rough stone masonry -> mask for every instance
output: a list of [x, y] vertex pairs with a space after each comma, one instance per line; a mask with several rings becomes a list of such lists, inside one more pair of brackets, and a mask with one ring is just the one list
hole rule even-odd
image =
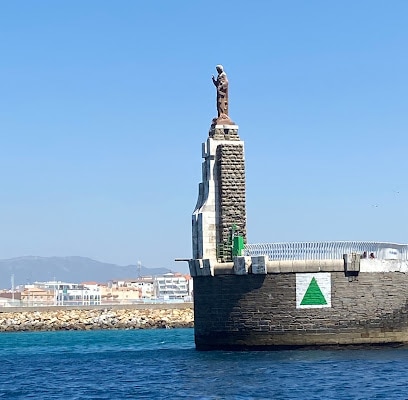
[[129, 306], [121, 307], [92, 307], [88, 308], [62, 307], [46, 307], [34, 309], [28, 309], [20, 308], [14, 311], [1, 310], [0, 315], [0, 332], [39, 331], [72, 330], [124, 329], [143, 329], [194, 327], [194, 318], [191, 304], [184, 303], [180, 304], [155, 306], [151, 305], [136, 307]]
[[202, 181], [199, 185], [199, 193], [196, 207], [193, 213], [192, 222], [193, 260], [206, 260], [213, 265], [219, 261], [224, 262], [231, 259], [231, 234], [238, 234], [246, 240], [245, 162], [244, 147], [244, 142], [238, 137], [238, 125], [212, 125], [206, 142], [203, 146], [202, 156], [204, 160], [202, 167]]

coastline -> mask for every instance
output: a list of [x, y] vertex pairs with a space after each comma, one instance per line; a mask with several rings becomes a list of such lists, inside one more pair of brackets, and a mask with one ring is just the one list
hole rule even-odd
[[127, 329], [145, 329], [194, 327], [194, 316], [192, 303], [177, 303], [173, 304], [148, 304], [85, 306], [51, 307], [5, 308], [0, 310], [0, 332], [46, 331], [69, 330]]

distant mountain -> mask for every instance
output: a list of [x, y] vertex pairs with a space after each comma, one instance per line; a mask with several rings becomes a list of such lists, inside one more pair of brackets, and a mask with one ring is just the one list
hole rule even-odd
[[31, 283], [38, 281], [48, 281], [53, 280], [76, 283], [89, 281], [106, 282], [116, 279], [133, 278], [140, 276], [152, 276], [172, 272], [166, 268], [147, 268], [143, 266], [139, 267], [135, 265], [121, 266], [97, 261], [89, 258], [76, 256], [64, 257], [44, 257], [29, 256], [0, 260], [0, 289], [11, 287], [11, 275], [14, 274], [14, 286]]

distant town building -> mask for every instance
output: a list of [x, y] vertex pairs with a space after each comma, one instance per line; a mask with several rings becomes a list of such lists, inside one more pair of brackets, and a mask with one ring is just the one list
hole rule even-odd
[[50, 289], [40, 288], [32, 285], [28, 285], [21, 294], [21, 306], [47, 306], [54, 305], [54, 291]]
[[151, 276], [113, 280], [105, 284], [94, 282], [73, 283], [57, 281], [36, 282], [28, 285], [17, 286], [15, 290], [0, 290], [0, 307], [19, 306], [79, 306], [108, 304], [129, 304], [141, 302], [167, 302], [192, 301], [192, 280], [190, 276], [177, 273], [168, 273], [157, 277]]
[[139, 301], [141, 296], [141, 292], [138, 288], [132, 287], [120, 286], [122, 287], [117, 287], [102, 285], [101, 288], [101, 304], [127, 304]]
[[53, 305], [96, 305], [101, 304], [101, 292], [99, 284], [95, 282], [87, 282], [80, 284], [57, 281], [50, 281], [46, 282], [35, 282], [35, 286], [38, 288], [48, 289], [53, 292]]
[[154, 299], [154, 278], [150, 276], [148, 277], [144, 277], [123, 279], [119, 279], [111, 281], [111, 287], [114, 289], [127, 288], [131, 288], [139, 290], [139, 299], [144, 300]]
[[192, 289], [190, 286], [191, 277], [176, 273], [168, 273], [161, 276], [157, 276], [154, 281], [155, 297], [160, 300], [170, 301], [172, 300], [187, 301], [191, 301]]
[[0, 307], [9, 307], [13, 306], [17, 307], [21, 306], [21, 292], [17, 291], [4, 290], [0, 290]]

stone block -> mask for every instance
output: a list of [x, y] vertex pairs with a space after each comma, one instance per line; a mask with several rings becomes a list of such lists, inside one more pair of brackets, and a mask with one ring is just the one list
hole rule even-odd
[[249, 269], [251, 265], [251, 257], [247, 256], [235, 256], [237, 257], [233, 257], [234, 267], [234, 273], [237, 275], [244, 275], [248, 274]]
[[350, 253], [352, 254], [345, 254], [343, 255], [345, 270], [347, 272], [357, 272], [357, 274], [360, 270], [360, 254], [354, 253]]
[[267, 267], [268, 259], [269, 259], [267, 255], [262, 255], [264, 256], [255, 256], [251, 257], [252, 263], [252, 273], [255, 274], [267, 274]]
[[209, 276], [213, 275], [213, 270], [212, 272], [211, 264], [209, 259], [192, 259], [194, 260], [189, 260], [190, 272], [191, 276]]
[[214, 267], [212, 264], [210, 259], [203, 259], [202, 262], [202, 276], [213, 276], [214, 274]]
[[192, 277], [199, 276], [198, 273], [199, 271], [202, 267], [202, 260], [198, 259], [190, 259], [188, 262], [189, 266], [190, 274]]

